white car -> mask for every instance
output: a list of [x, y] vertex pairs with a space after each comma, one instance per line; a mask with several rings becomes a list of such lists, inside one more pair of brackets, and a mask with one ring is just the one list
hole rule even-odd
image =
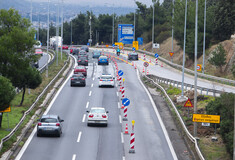
[[104, 74], [98, 78], [99, 80], [99, 87], [105, 86], [109, 86], [114, 87], [115, 83], [114, 84], [115, 77], [111, 76], [113, 75], [108, 74]]
[[108, 111], [105, 111], [105, 108], [99, 107], [92, 107], [90, 111], [87, 111], [88, 115], [87, 121], [87, 125], [90, 126], [92, 124], [101, 124], [107, 127], [108, 123], [108, 114], [107, 116]]

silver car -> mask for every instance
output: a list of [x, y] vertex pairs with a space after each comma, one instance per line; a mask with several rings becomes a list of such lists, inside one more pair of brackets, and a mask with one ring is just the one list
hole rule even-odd
[[37, 135], [38, 137], [42, 135], [55, 135], [59, 137], [61, 136], [62, 132], [62, 123], [60, 123], [65, 121], [63, 120], [57, 115], [44, 115], [38, 120], [37, 129]]
[[111, 76], [113, 75], [108, 74], [104, 74], [98, 78], [99, 80], [99, 87], [105, 86], [109, 86], [114, 87], [115, 83], [114, 84], [115, 77]]
[[92, 124], [101, 124], [107, 127], [108, 123], [108, 114], [107, 116], [108, 111], [105, 111], [105, 108], [99, 107], [92, 107], [90, 111], [87, 111], [88, 115], [87, 121], [87, 125], [90, 126]]

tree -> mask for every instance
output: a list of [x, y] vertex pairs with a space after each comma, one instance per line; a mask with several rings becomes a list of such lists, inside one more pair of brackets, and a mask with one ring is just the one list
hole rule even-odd
[[226, 54], [224, 49], [222, 45], [220, 43], [215, 50], [215, 51], [212, 52], [212, 56], [209, 60], [209, 64], [210, 62], [213, 66], [214, 65], [219, 68], [220, 73], [222, 73], [222, 68], [226, 63]]
[[[11, 102], [15, 95], [15, 91], [14, 88], [11, 83], [10, 80], [2, 76], [0, 76], [0, 111], [2, 111], [9, 107], [10, 106], [10, 102]], [[2, 115], [4, 114], [0, 114], [0, 127], [1, 129], [2, 119]]]

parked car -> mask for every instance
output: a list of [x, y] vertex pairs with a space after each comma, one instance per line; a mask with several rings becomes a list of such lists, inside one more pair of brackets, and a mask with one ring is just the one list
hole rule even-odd
[[62, 132], [62, 123], [60, 123], [65, 121], [63, 120], [57, 115], [44, 115], [38, 120], [37, 129], [37, 136], [46, 135], [55, 135], [59, 137], [61, 136]]
[[63, 45], [62, 48], [63, 49], [68, 50], [69, 47], [67, 45]]
[[130, 52], [128, 54], [128, 60], [138, 60], [138, 53]]
[[96, 49], [93, 53], [93, 56], [91, 57], [95, 58], [99, 58], [101, 55], [101, 51], [97, 50]]
[[77, 61], [78, 65], [81, 65], [88, 66], [88, 61], [86, 57], [79, 57]]
[[105, 86], [109, 86], [114, 87], [114, 81], [115, 77], [110, 74], [103, 74], [98, 78], [99, 80], [99, 87]]
[[108, 123], [108, 114], [107, 116], [108, 111], [105, 111], [105, 108], [99, 107], [93, 107], [89, 110], [91, 111], [87, 111], [88, 115], [87, 121], [87, 125], [90, 126], [92, 124], [101, 124], [107, 127]]
[[81, 73], [85, 76], [87, 76], [87, 70], [85, 66], [79, 65], [78, 67], [77, 65], [74, 69], [74, 74]]
[[70, 80], [70, 84], [71, 88], [73, 86], [84, 86], [85, 88], [86, 84], [86, 81], [85, 76], [81, 73], [77, 74], [73, 74]]
[[35, 55], [39, 55], [43, 56], [43, 52], [42, 49], [35, 49]]
[[108, 65], [109, 63], [108, 57], [106, 56], [100, 56], [98, 59], [98, 65], [104, 64]]

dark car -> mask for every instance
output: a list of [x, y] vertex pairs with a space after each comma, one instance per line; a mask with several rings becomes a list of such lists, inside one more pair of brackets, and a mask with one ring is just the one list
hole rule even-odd
[[78, 48], [74, 48], [72, 52], [73, 55], [78, 55], [79, 51], [79, 49]]
[[88, 59], [85, 57], [79, 57], [77, 61], [78, 65], [81, 65], [88, 66]]
[[84, 86], [85, 88], [86, 84], [85, 76], [81, 73], [77, 74], [72, 75], [71, 79], [70, 80], [70, 84], [71, 88], [73, 86]]
[[82, 45], [81, 50], [83, 50], [87, 52], [89, 52], [89, 50], [88, 46], [83, 46]]
[[98, 59], [98, 65], [104, 64], [108, 65], [109, 63], [108, 57], [106, 56], [100, 56]]
[[87, 71], [85, 66], [76, 66], [74, 70], [74, 74], [82, 73], [84, 76], [87, 76]]
[[138, 54], [133, 52], [130, 52], [128, 55], [128, 60], [138, 60]]
[[65, 121], [61, 119], [60, 118], [58, 115], [44, 115], [38, 120], [37, 129], [37, 136], [46, 135], [44, 134], [51, 135], [55, 135], [59, 137], [61, 136], [62, 132], [62, 124], [61, 122]]
[[70, 46], [70, 53], [72, 54], [74, 49], [78, 49], [77, 48], [72, 46], [71, 48]]
[[97, 50], [96, 49], [93, 53], [93, 56], [91, 57], [95, 58], [99, 58], [101, 55], [101, 51]]
[[86, 57], [88, 61], [88, 55], [85, 51], [81, 50], [78, 55], [78, 58], [82, 57]]

